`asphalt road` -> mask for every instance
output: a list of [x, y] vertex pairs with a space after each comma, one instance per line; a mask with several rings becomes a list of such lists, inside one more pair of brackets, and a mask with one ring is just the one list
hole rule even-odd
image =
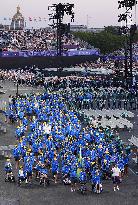
[[[46, 187], [40, 186], [38, 182], [34, 181], [32, 185], [27, 185], [25, 184], [20, 187], [19, 188], [15, 182], [15, 184], [5, 183], [4, 179], [5, 175], [3, 169], [5, 161], [0, 159], [0, 205], [136, 205], [138, 201], [138, 177], [135, 173], [133, 169], [129, 170], [129, 176], [124, 178], [122, 182], [120, 187], [120, 191], [114, 192], [113, 187], [112, 181], [103, 181], [103, 189], [104, 189], [102, 193], [98, 195], [91, 192], [91, 188], [88, 184], [88, 190], [86, 195], [81, 195], [78, 191], [71, 193], [70, 186], [64, 186], [59, 179], [58, 184], [55, 185], [51, 180], [50, 186]], [[11, 145], [15, 144], [15, 139], [14, 134], [15, 128], [11, 125], [7, 124], [7, 134], [0, 134], [0, 145]], [[0, 95], [0, 100], [4, 99], [7, 100], [9, 95], [10, 94], [14, 95], [16, 92], [16, 87], [14, 87], [12, 83], [8, 83], [2, 84], [0, 83], [4, 87], [3, 89], [7, 92], [3, 95]], [[125, 131], [126, 132], [121, 132], [121, 136], [124, 141], [127, 141], [132, 135], [132, 134], [136, 135], [138, 130], [137, 125], [137, 111], [133, 120], [135, 121], [134, 128], [131, 132]], [[28, 93], [33, 91], [38, 92], [42, 90], [40, 89], [36, 90], [28, 87], [23, 90], [25, 88], [19, 88], [19, 92], [23, 93], [26, 92]], [[4, 117], [0, 113], [0, 120], [4, 122]], [[14, 160], [13, 163], [14, 165]]]

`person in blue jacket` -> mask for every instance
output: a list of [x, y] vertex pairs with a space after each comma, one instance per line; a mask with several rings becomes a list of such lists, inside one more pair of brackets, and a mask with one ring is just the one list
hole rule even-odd
[[13, 154], [16, 164], [16, 170], [19, 166], [20, 156], [21, 150], [19, 146], [15, 145], [15, 148], [13, 150]]
[[74, 167], [74, 169], [72, 168], [70, 172], [71, 186], [71, 192], [77, 191], [76, 190], [76, 186], [78, 181], [77, 176], [77, 171]]
[[102, 189], [101, 176], [99, 171], [97, 170], [94, 174], [93, 178], [94, 188], [95, 193], [97, 193], [97, 194], [101, 193]]
[[59, 169], [59, 165], [58, 161], [56, 157], [55, 156], [53, 160], [52, 161], [52, 165], [51, 163], [52, 167], [51, 166], [52, 170], [52, 172], [54, 179], [56, 185], [57, 182], [58, 173]]
[[27, 161], [24, 165], [24, 169], [26, 173], [27, 177], [26, 179], [26, 183], [29, 183], [27, 182], [31, 183], [32, 179], [33, 169], [33, 165], [31, 161], [30, 162], [29, 157]]

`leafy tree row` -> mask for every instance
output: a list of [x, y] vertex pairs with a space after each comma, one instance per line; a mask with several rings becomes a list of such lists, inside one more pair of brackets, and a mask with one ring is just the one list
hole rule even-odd
[[[126, 40], [125, 36], [121, 35], [120, 36], [118, 32], [117, 34], [117, 30], [112, 28], [113, 27], [106, 27], [105, 30], [99, 33], [83, 32], [75, 32], [73, 33], [76, 38], [79, 38], [84, 41], [88, 42], [88, 43], [96, 48], [99, 48], [102, 54], [107, 54], [122, 48], [124, 48], [125, 38]], [[138, 41], [138, 33], [136, 33], [134, 37], [134, 41]]]

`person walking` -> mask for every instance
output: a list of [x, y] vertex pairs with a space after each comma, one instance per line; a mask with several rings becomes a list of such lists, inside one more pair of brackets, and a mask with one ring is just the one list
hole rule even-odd
[[113, 165], [112, 172], [112, 176], [114, 187], [114, 191], [119, 190], [119, 186], [121, 177], [121, 171], [116, 164], [114, 167]]

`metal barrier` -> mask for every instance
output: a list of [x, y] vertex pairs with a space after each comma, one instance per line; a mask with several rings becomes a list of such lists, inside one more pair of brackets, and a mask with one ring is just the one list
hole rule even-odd
[[7, 146], [0, 146], [0, 158], [4, 158], [8, 156], [9, 157], [13, 156], [12, 155], [12, 150], [14, 149], [14, 145], [9, 145]]
[[0, 100], [0, 111], [6, 111], [7, 106], [7, 102], [4, 100]]

